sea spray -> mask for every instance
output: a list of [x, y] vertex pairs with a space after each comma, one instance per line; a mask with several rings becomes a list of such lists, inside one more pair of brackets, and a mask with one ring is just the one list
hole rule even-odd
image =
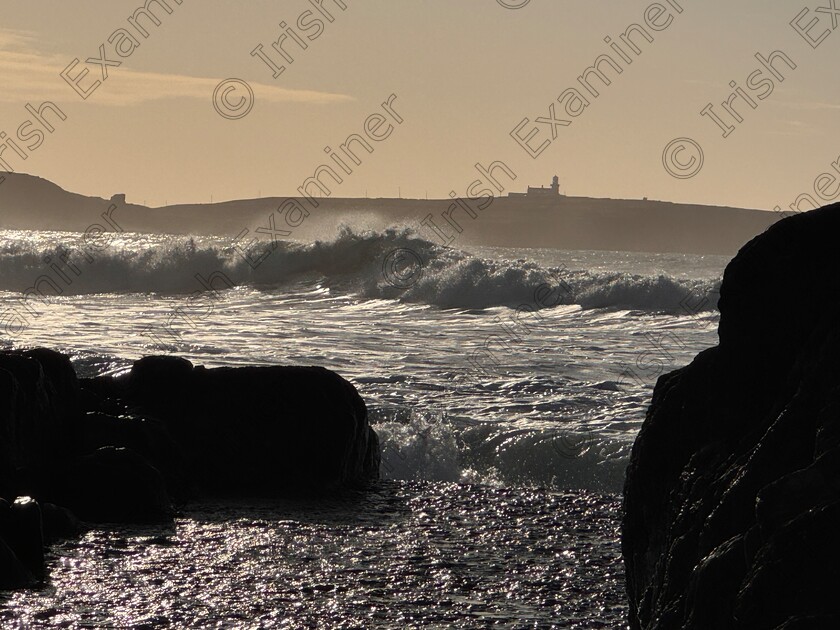
[[[454, 309], [482, 309], [500, 306], [542, 305], [535, 295], [562, 282], [564, 290], [558, 292], [557, 305], [577, 304], [586, 309], [623, 309], [680, 314], [686, 295], [703, 295], [701, 310], [712, 311], [716, 308], [719, 279], [680, 279], [664, 273], [650, 274], [572, 270], [519, 260], [493, 260], [434, 245], [407, 229], [357, 232], [344, 227], [335, 239], [307, 244], [281, 242], [260, 267], [254, 270], [233, 248], [205, 239], [181, 237], [125, 239], [100, 252], [96, 260], [68, 285], [56, 282], [40, 285], [52, 288], [31, 294], [28, 299], [45, 302], [62, 296], [108, 293], [194, 294], [208, 289], [197, 278], [225, 277], [225, 286], [249, 286], [269, 291], [300, 283], [323, 285], [342, 293], [370, 299], [390, 299]], [[21, 292], [48, 271], [44, 259], [60, 260], [64, 245], [56, 245], [54, 239], [31, 242], [7, 237], [0, 242], [0, 291]], [[382, 260], [397, 247], [412, 251], [425, 264], [417, 283], [407, 288], [395, 288], [382, 277]], [[68, 264], [84, 264], [70, 256]]]

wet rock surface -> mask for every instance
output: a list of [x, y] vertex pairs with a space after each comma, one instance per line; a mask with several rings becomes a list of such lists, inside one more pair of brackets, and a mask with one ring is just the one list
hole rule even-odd
[[840, 602], [832, 595], [840, 581], [840, 363], [840, 250], [834, 241], [840, 230], [840, 204], [783, 220], [746, 245], [727, 267], [721, 289], [719, 345], [698, 355], [690, 365], [659, 378], [645, 422], [633, 447], [625, 484], [622, 546], [632, 629], [840, 628]]

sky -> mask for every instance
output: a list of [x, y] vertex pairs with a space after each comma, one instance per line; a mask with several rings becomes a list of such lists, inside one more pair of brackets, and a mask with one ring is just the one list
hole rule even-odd
[[[25, 160], [9, 144], [0, 156], [13, 170], [41, 176], [77, 193], [106, 197], [125, 192], [128, 201], [152, 206], [292, 195], [345, 140], [385, 116], [378, 133], [388, 138], [368, 142], [371, 148], [332, 191], [332, 196], [442, 198], [465, 194], [480, 165], [502, 162], [517, 178], [501, 177], [505, 192], [548, 183], [556, 173], [565, 194], [596, 197], [639, 198], [768, 209], [792, 203], [803, 192], [816, 198], [815, 181], [828, 200], [840, 191], [823, 173], [840, 175], [840, 89], [835, 63], [840, 46], [835, 0], [769, 2], [762, 0], [605, 1], [601, 0], [345, 0], [345, 10], [334, 0], [249, 1], [167, 0], [171, 14], [151, 3], [160, 25], [139, 17], [140, 32], [129, 19], [146, 0], [0, 1], [3, 18], [0, 33], [0, 138], [12, 139]], [[46, 101], [55, 104], [65, 117], [38, 137], [27, 103], [36, 110]], [[589, 77], [597, 98], [577, 79], [603, 55], [609, 55], [622, 72], [601, 64], [610, 86]], [[630, 34], [638, 54], [621, 37], [634, 23], [644, 28], [653, 41]], [[283, 22], [306, 47], [302, 48], [289, 33], [280, 47], [293, 61], [284, 60], [272, 45], [284, 33]], [[797, 67], [792, 69], [779, 57], [764, 72], [756, 54], [769, 58], [778, 50]], [[721, 105], [738, 89], [744, 92], [729, 103], [739, 122]], [[589, 102], [576, 109], [572, 87]], [[719, 122], [701, 112], [710, 102]], [[400, 122], [382, 108], [388, 99]]]

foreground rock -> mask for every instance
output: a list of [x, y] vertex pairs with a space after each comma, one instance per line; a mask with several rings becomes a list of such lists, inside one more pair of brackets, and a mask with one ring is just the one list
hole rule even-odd
[[377, 436], [368, 424], [366, 406], [350, 382], [323, 368], [289, 367], [206, 369], [174, 357], [149, 357], [136, 362], [130, 372], [120, 376], [78, 380], [68, 357], [45, 349], [0, 352], [0, 498], [0, 526], [0, 589], [27, 586], [43, 579], [43, 543], [80, 531], [76, 516], [90, 522], [139, 522], [172, 518], [174, 500], [183, 501], [196, 496], [235, 497], [312, 495], [361, 486], [379, 477], [379, 448]]
[[745, 246], [727, 268], [721, 290], [719, 345], [702, 353], [688, 366], [659, 379], [648, 414], [634, 446], [626, 480], [624, 498], [623, 546], [632, 629], [653, 629], [840, 628], [840, 603], [835, 594], [840, 581], [840, 280], [840, 251], [835, 240], [840, 231], [840, 203], [781, 221]]
[[0, 588], [4, 589], [35, 585], [43, 579], [45, 574], [44, 551], [44, 537], [41, 507], [29, 497], [22, 497], [11, 503], [0, 499]]
[[[377, 436], [368, 424], [365, 404], [351, 384], [330, 370], [314, 367], [286, 367], [205, 369], [175, 357], [149, 357], [136, 362], [130, 373], [120, 378], [104, 377], [81, 382], [91, 411], [134, 416], [134, 426], [126, 426], [120, 438], [111, 438], [112, 444], [120, 440], [142, 453], [171, 477], [173, 486], [186, 484], [190, 490], [203, 494], [247, 496], [251, 495], [310, 494], [360, 485], [378, 477], [379, 451]], [[113, 424], [120, 428], [122, 419]]]
[[114, 520], [136, 520], [136, 516], [120, 516], [145, 511], [154, 516], [167, 513], [170, 495], [183, 500], [195, 495], [308, 495], [362, 485], [378, 477], [379, 451], [377, 436], [368, 423], [365, 404], [351, 384], [327, 369], [312, 367], [284, 367], [203, 369], [177, 357], [146, 357], [123, 375], [78, 380], [67, 357], [47, 350], [0, 353], [0, 495], [26, 494], [56, 502], [99, 521], [108, 516], [109, 505], [114, 505]]

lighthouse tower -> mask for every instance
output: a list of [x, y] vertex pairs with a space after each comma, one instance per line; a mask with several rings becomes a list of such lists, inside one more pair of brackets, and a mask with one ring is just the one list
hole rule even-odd
[[560, 196], [559, 178], [556, 174], [552, 180], [551, 184], [549, 188], [545, 188], [545, 186], [535, 187], [528, 186], [526, 193], [520, 193], [512, 192], [508, 193], [508, 197], [513, 198], [539, 198], [544, 199], [556, 196]]

